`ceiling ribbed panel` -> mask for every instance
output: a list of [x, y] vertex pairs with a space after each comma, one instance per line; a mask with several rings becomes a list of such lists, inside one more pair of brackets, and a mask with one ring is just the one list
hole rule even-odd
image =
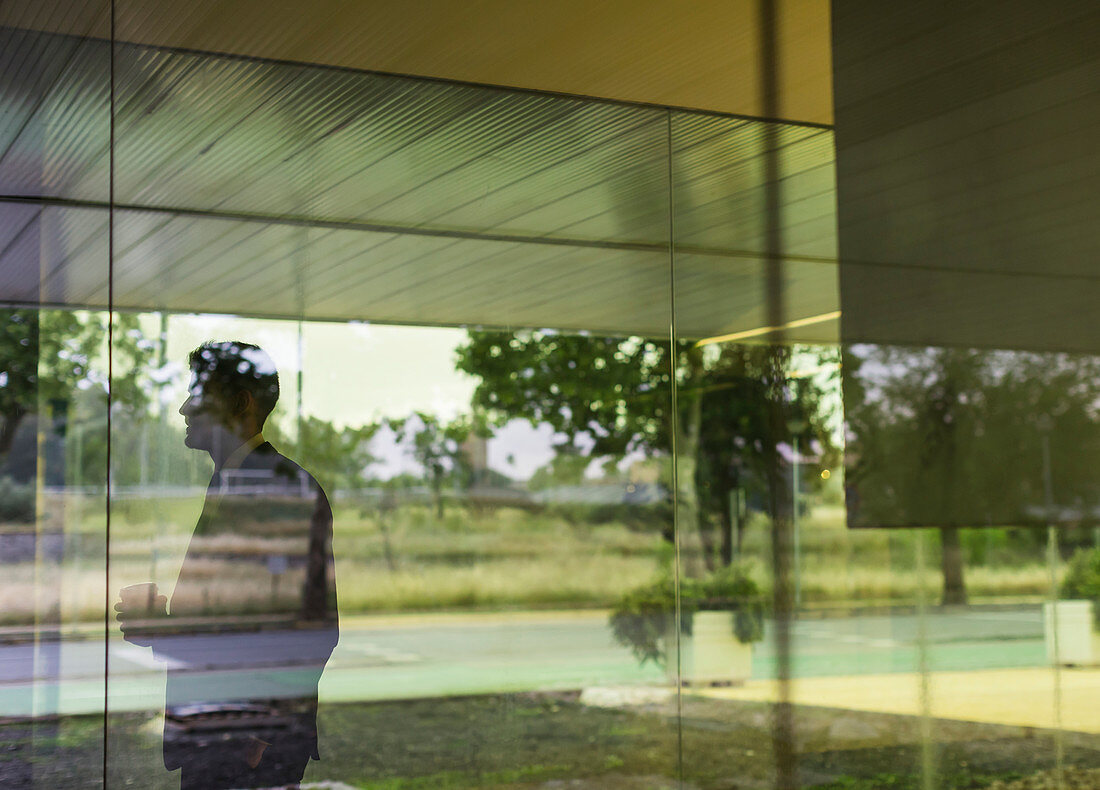
[[869, 0], [835, 2], [838, 63], [836, 74], [840, 195], [839, 222], [844, 258], [845, 339], [862, 342], [1088, 352], [1100, 351], [1100, 328], [1094, 314], [1100, 297], [1098, 216], [1100, 212], [1100, 49], [1100, 6], [1093, 0], [1038, 4], [1025, 0], [933, 5], [918, 14], [904, 3], [885, 7]]
[[77, 303], [106, 304], [109, 252], [104, 213], [98, 210], [45, 208], [41, 215], [41, 300], [51, 304], [73, 303], [75, 295], [90, 293], [91, 297]]
[[[662, 241], [665, 230], [652, 214], [667, 201], [667, 132], [664, 112], [625, 106], [309, 68], [163, 53], [122, 46], [116, 152], [118, 157], [117, 200], [124, 204], [322, 218], [326, 220], [546, 235], [583, 225], [585, 238]], [[654, 195], [661, 205], [637, 211], [643, 195]], [[621, 203], [627, 211], [606, 213], [608, 203]]]
[[[508, 324], [507, 316], [522, 316], [520, 325], [585, 327], [592, 330], [621, 331], [625, 325], [647, 333], [668, 332], [668, 254], [550, 245], [540, 245], [344, 230], [320, 230], [306, 227], [212, 219], [165, 219], [164, 215], [119, 210], [116, 214], [116, 243], [122, 251], [115, 265], [115, 299], [119, 306], [192, 311], [197, 301], [205, 312], [290, 316], [442, 324]], [[647, 324], [638, 325], [639, 316], [649, 316]]]
[[[673, 114], [673, 195], [677, 252], [675, 272], [676, 317], [679, 331], [688, 336], [722, 336], [767, 326], [765, 285], [766, 275], [766, 198], [770, 189], [778, 190], [779, 222], [785, 256], [783, 271], [784, 321], [799, 322], [834, 313], [838, 308], [835, 219], [835, 177], [831, 131], [791, 126], [768, 127], [757, 122], [685, 113]], [[789, 336], [809, 342], [836, 340], [836, 317], [790, 328]], [[766, 156], [774, 154], [778, 179], [767, 181]]]
[[[689, 337], [722, 337], [728, 335], [741, 335], [746, 338], [765, 336], [759, 329], [769, 325], [765, 284], [766, 263], [759, 259], [717, 258], [681, 252], [677, 257], [675, 276], [676, 321], [680, 334]], [[834, 266], [811, 262], [788, 261], [784, 267], [783, 292], [786, 303], [786, 322], [808, 322], [786, 330], [787, 338], [804, 342], [835, 342], [838, 332], [836, 271]]]
[[0, 29], [0, 89], [4, 105], [0, 115], [0, 195], [67, 197], [88, 200], [106, 200], [108, 187], [107, 174], [109, 131], [109, 48], [103, 43], [68, 37], [44, 36], [19, 30]]
[[778, 160], [781, 220], [785, 250], [794, 255], [836, 258], [835, 230], [830, 226], [835, 217], [835, 180], [831, 132], [803, 127], [778, 127], [770, 148], [763, 124], [716, 117], [675, 115], [674, 159], [677, 239], [679, 244], [758, 252], [764, 249], [765, 191], [777, 185], [765, 183], [765, 155], [774, 149]]
[[[707, 337], [759, 327], [766, 266], [764, 207], [768, 189], [779, 189], [789, 285], [787, 313], [792, 321], [836, 309], [832, 138], [823, 129], [760, 122], [564, 97], [120, 44], [116, 48], [114, 299], [118, 307], [405, 323], [535, 326], [664, 335], [670, 322], [669, 220], [677, 235], [677, 318], [682, 334]], [[6, 243], [0, 250], [5, 301], [21, 301], [37, 287], [19, 280], [42, 275], [42, 296], [77, 305], [105, 305], [109, 96], [103, 75], [110, 51], [107, 42], [4, 30], [6, 65], [36, 76], [4, 81], [0, 175], [5, 200], [0, 242], [42, 209], [35, 245]], [[774, 155], [778, 180], [768, 185], [764, 161]], [[814, 326], [798, 336], [817, 338], [828, 327]]]
[[[599, 0], [476, 0], [414, 0], [410, 2], [328, 0], [115, 0], [117, 40], [148, 46], [410, 75], [755, 116], [767, 111], [794, 121], [830, 123], [832, 115], [829, 0], [775, 0], [776, 91], [770, 96], [761, 90], [762, 39], [758, 3], [723, 0]], [[0, 5], [0, 24], [84, 35], [101, 0], [4, 0]]]
[[0, 207], [0, 291], [6, 300], [32, 303], [38, 299], [39, 269], [40, 207], [33, 205], [8, 204]]

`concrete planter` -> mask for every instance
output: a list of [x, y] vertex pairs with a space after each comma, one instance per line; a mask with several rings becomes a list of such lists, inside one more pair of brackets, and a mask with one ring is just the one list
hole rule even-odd
[[1091, 665], [1100, 664], [1100, 634], [1096, 629], [1094, 613], [1094, 602], [1087, 600], [1065, 600], [1052, 603], [1045, 603], [1043, 608], [1046, 650], [1048, 659], [1052, 664], [1071, 665]]
[[[752, 643], [741, 643], [733, 633], [733, 614], [728, 611], [700, 611], [693, 614], [690, 633], [680, 632], [680, 675], [684, 683], [697, 685], [714, 684], [738, 684], [748, 680], [751, 675]], [[677, 679], [676, 641], [674, 633], [670, 633], [666, 639], [666, 670], [669, 681], [675, 683]]]

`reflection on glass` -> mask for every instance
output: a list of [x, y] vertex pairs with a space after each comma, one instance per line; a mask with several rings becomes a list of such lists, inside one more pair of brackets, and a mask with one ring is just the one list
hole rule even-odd
[[[641, 665], [611, 637], [606, 606], [671, 564], [670, 466], [657, 411], [667, 413], [668, 386], [661, 342], [635, 337], [600, 338], [542, 333], [303, 323], [300, 338], [269, 321], [180, 315], [165, 322], [167, 388], [160, 401], [173, 401], [187, 383], [175, 349], [213, 330], [257, 338], [278, 362], [284, 393], [263, 428], [263, 438], [307, 468], [328, 495], [333, 515], [333, 556], [339, 581], [340, 638], [317, 688], [317, 753], [305, 781], [369, 778], [462, 776], [463, 786], [491, 785], [480, 776], [525, 770], [554, 779], [584, 772], [592, 749], [602, 752], [611, 773], [628, 771], [619, 754], [648, 750], [647, 770], [666, 777], [674, 772], [674, 731], [661, 723], [676, 699], [653, 664]], [[190, 769], [187, 758], [232, 767], [254, 738], [277, 746], [278, 724], [260, 717], [259, 705], [283, 713], [308, 658], [296, 646], [328, 647], [299, 615], [306, 553], [294, 530], [313, 503], [251, 477], [257, 449], [235, 470], [231, 452], [212, 481], [186, 464], [188, 455], [223, 457], [255, 428], [225, 410], [196, 376], [178, 419], [168, 410], [164, 441], [147, 438], [148, 463], [176, 469], [182, 486], [169, 481], [117, 488], [137, 496], [114, 509], [113, 569], [126, 638], [112, 655], [111, 780], [121, 783], [153, 770], [151, 783], [165, 776], [158, 752]], [[597, 448], [598, 423], [580, 413], [592, 390], [581, 384], [605, 369], [608, 394], [629, 378], [641, 387], [607, 403], [608, 415], [634, 408], [633, 422]], [[166, 721], [148, 717], [155, 704], [157, 665], [168, 669]], [[141, 429], [119, 422], [115, 439], [142, 451]], [[567, 375], [578, 347], [605, 362]], [[140, 481], [142, 460], [122, 458], [129, 480]], [[568, 401], [577, 409], [578, 421], [570, 423], [560, 410]], [[144, 333], [156, 331], [157, 317], [141, 316]], [[624, 744], [618, 730], [629, 724], [638, 730]], [[416, 359], [419, 364], [394, 368], [391, 359]], [[235, 787], [249, 779], [239, 759]], [[207, 407], [224, 422], [202, 420]], [[370, 383], [388, 368], [385, 386]], [[199, 766], [198, 781], [215, 781]], [[649, 385], [665, 391], [643, 398]]]
[[[307, 472], [275, 449], [261, 431], [279, 396], [279, 379], [273, 360], [258, 346], [238, 342], [206, 343], [189, 355], [192, 383], [180, 412], [186, 421], [185, 445], [210, 454], [215, 471], [170, 600], [151, 581], [123, 587], [115, 609], [126, 641], [149, 649], [167, 669], [163, 755], [167, 770], [180, 769], [181, 788], [233, 788], [282, 786], [299, 783], [310, 759], [317, 759], [317, 683], [338, 638], [336, 594], [331, 544], [332, 514], [325, 492]], [[259, 631], [218, 632], [247, 615]]]
[[67, 716], [74, 713], [102, 711], [103, 667], [102, 631], [94, 627], [103, 620], [105, 447], [106, 443], [106, 380], [103, 351], [106, 315], [59, 310], [9, 309], [0, 311], [0, 541], [0, 652], [3, 668], [0, 701], [3, 737], [11, 755], [0, 770], [0, 783], [14, 787], [46, 787], [95, 782], [102, 770], [101, 728]]
[[[1063, 524], [1080, 530], [1096, 521], [1100, 484], [1092, 472], [1100, 455], [1100, 361], [1093, 356], [1028, 352], [856, 345], [845, 353], [845, 411], [849, 433], [849, 499], [853, 526], [953, 526]], [[958, 536], [951, 538], [952, 550], [958, 552]]]
[[[127, 32], [166, 21], [136, 3], [0, 4], [0, 701], [2, 787], [254, 787], [589, 788], [1001, 787], [1016, 775], [1095, 764], [1098, 566], [1098, 373], [1092, 346], [1091, 117], [1070, 123], [1089, 92], [1086, 6], [1069, 21], [1037, 5], [987, 21], [975, 3], [937, 24], [912, 25], [913, 11], [835, 0], [836, 128], [617, 103], [157, 46], [152, 35], [111, 41], [105, 11]], [[760, 92], [781, 118], [786, 80], [765, 72]], [[788, 14], [760, 14], [761, 38]], [[935, 62], [956, 45], [957, 64]]]
[[[49, 204], [54, 197], [106, 202], [109, 188], [104, 164], [109, 132], [107, 2], [78, 0], [65, 8], [4, 3], [0, 10], [0, 744], [0, 786], [18, 788], [95, 787], [102, 784], [103, 757], [106, 462], [108, 382], [107, 315], [82, 309], [82, 294], [108, 285], [106, 226], [92, 213]], [[82, 252], [80, 271], [61, 271], [67, 253], [59, 238], [77, 239]], [[68, 35], [60, 37], [39, 32], [66, 20]], [[76, 126], [63, 121], [74, 110], [82, 117]]]

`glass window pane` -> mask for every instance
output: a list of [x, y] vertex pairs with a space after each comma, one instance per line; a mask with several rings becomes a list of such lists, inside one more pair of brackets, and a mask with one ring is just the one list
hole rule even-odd
[[[60, 10], [5, 7], [0, 16], [0, 270], [0, 514], [0, 736], [5, 745], [0, 784], [12, 788], [102, 787], [108, 401], [107, 314], [86, 308], [88, 294], [106, 289], [108, 281], [107, 176], [109, 73], [105, 2], [85, 2]], [[64, 18], [68, 35], [47, 33]]]
[[[617, 638], [610, 612], [626, 593], [672, 566], [667, 113], [654, 109], [125, 45], [118, 45], [117, 183], [115, 299], [135, 309], [115, 339], [116, 366], [131, 344], [141, 363], [149, 401], [117, 426], [111, 588], [119, 592], [127, 632], [111, 638], [130, 665], [111, 664], [109, 764], [112, 780], [263, 788], [295, 780], [493, 787], [516, 781], [657, 781], [671, 787], [677, 774], [676, 691], [653, 661], [641, 664]], [[188, 354], [210, 340], [255, 343], [278, 372], [280, 397], [263, 424], [260, 443], [253, 358], [269, 361], [240, 343]]]
[[[673, 115], [675, 337], [680, 349], [677, 379], [677, 528], [680, 562], [679, 678], [683, 696], [682, 731], [686, 782], [768, 784], [799, 775], [821, 779], [828, 776], [803, 749], [806, 727], [828, 732], [831, 717], [808, 706], [824, 692], [807, 693], [806, 686], [865, 674], [871, 667], [852, 643], [866, 629], [858, 611], [835, 611], [850, 601], [842, 557], [861, 567], [874, 549], [851, 559], [843, 506], [842, 413], [837, 345], [838, 309], [832, 135], [827, 129], [678, 113]], [[806, 611], [817, 613], [813, 623], [803, 619]]]

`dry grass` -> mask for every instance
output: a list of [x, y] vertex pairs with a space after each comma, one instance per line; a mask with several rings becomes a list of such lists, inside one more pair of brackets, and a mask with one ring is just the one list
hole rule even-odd
[[560, 554], [546, 559], [491, 560], [467, 566], [441, 565], [409, 565], [390, 571], [383, 566], [354, 563], [338, 563], [338, 592], [342, 611], [380, 611], [421, 610], [462, 607], [532, 607], [566, 604], [583, 605], [606, 604], [629, 589], [651, 579], [653, 562], [648, 558], [582, 554], [567, 557]]
[[3, 574], [0, 578], [0, 625], [22, 625], [34, 623], [37, 614], [40, 624], [103, 621], [105, 606], [106, 581], [103, 567], [66, 568], [62, 571], [57, 565], [41, 565], [36, 568], [35, 563], [20, 563], [3, 566]]
[[[943, 585], [942, 575], [938, 568], [920, 572], [909, 569], [895, 569], [888, 567], [849, 567], [843, 574], [824, 568], [809, 569], [802, 575], [802, 591], [805, 600], [812, 602], [842, 602], [867, 601], [903, 603], [915, 603], [923, 591], [924, 601], [937, 601]], [[972, 599], [1003, 596], [1047, 596], [1050, 590], [1049, 571], [1044, 565], [1017, 568], [994, 568], [977, 566], [966, 569], [965, 575], [967, 591]]]
[[[508, 508], [482, 512], [451, 506], [440, 520], [429, 506], [409, 505], [385, 514], [337, 503], [334, 531], [341, 609], [346, 612], [422, 610], [484, 607], [609, 606], [625, 591], [650, 579], [670, 553], [657, 533], [633, 531], [618, 523], [575, 525], [549, 514]], [[800, 532], [801, 584], [805, 604], [913, 604], [923, 589], [925, 601], [936, 602], [942, 585], [935, 530], [850, 530], [845, 527], [843, 509], [820, 507], [802, 521]], [[69, 527], [79, 542], [67, 549], [62, 564], [21, 562], [5, 565], [0, 581], [0, 623], [28, 623], [39, 613], [60, 610], [63, 622], [102, 619], [105, 591], [101, 509], [69, 504], [58, 510], [85, 519]], [[111, 588], [153, 579], [170, 595], [201, 503], [183, 499], [127, 503], [112, 511]], [[272, 536], [218, 535], [194, 540], [210, 579], [206, 608], [215, 611], [264, 610], [272, 605], [271, 579], [260, 559], [268, 555], [301, 553], [295, 540]], [[1050, 592], [1047, 566], [1035, 561], [1012, 567], [973, 565], [966, 568], [966, 584], [972, 600], [1045, 596]], [[771, 525], [758, 517], [746, 530], [741, 557], [755, 567], [755, 576], [768, 587]], [[279, 581], [278, 599], [294, 594], [296, 570]], [[697, 544], [685, 538], [683, 549], [688, 563]]]

